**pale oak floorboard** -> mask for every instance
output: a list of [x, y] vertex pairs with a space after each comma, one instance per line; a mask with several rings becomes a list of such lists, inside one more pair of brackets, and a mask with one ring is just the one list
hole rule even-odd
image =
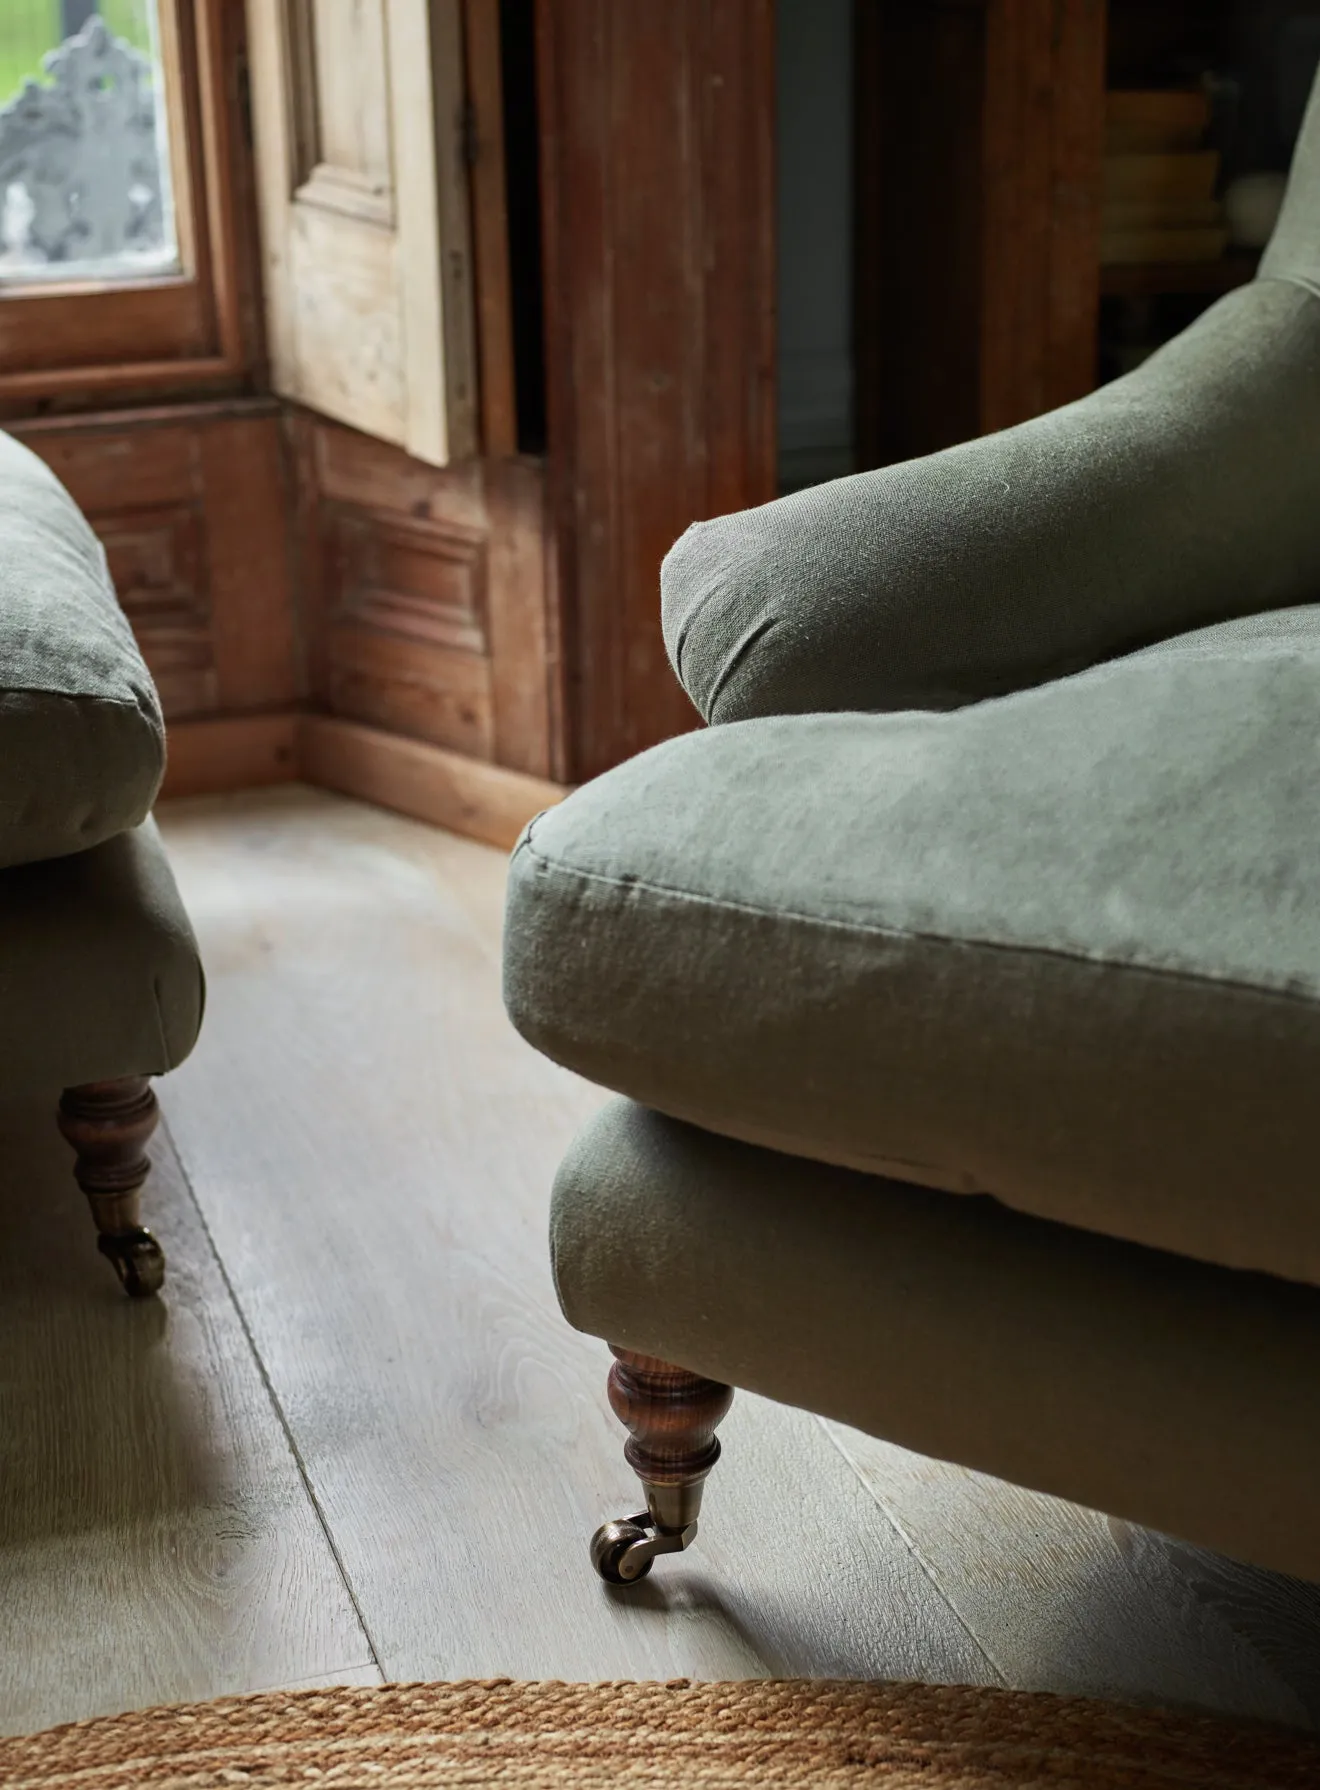
[[307, 1471], [387, 1677], [736, 1677], [780, 1673], [993, 1679], [993, 1667], [813, 1419], [743, 1397], [725, 1426], [727, 1457], [712, 1482], [699, 1551], [664, 1564], [637, 1593], [610, 1594], [590, 1573], [585, 1542], [599, 1519], [635, 1509], [637, 1492], [603, 1396], [607, 1351], [564, 1325], [550, 1287], [544, 1226], [550, 1178], [575, 1125], [602, 1097], [525, 1048], [504, 1019], [497, 986], [501, 860], [488, 850], [321, 794], [285, 792], [165, 810], [163, 828], [209, 965], [210, 1003], [202, 1045], [166, 1089], [167, 1110], [202, 1208]]
[[314, 1690], [344, 1687], [375, 1687], [387, 1682], [378, 1664], [367, 1663], [360, 1666], [336, 1671], [286, 1683], [271, 1688], [283, 1691]]
[[1201, 1707], [1308, 1727], [1320, 1725], [1320, 1587], [1249, 1567], [1094, 1512], [951, 1465], [925, 1459], [842, 1425], [820, 1421], [886, 1513], [899, 1526], [1009, 1683], [1019, 1688]]
[[545, 1263], [544, 1211], [550, 1175], [569, 1134], [601, 1096], [525, 1051], [502, 1021], [496, 989], [504, 863], [499, 854], [372, 810], [294, 790], [167, 809], [165, 828], [211, 964], [212, 1006], [203, 1048], [165, 1095], [229, 1270], [348, 1567], [387, 1676], [830, 1673], [961, 1678], [1182, 1703], [1308, 1724], [1316, 1717], [1317, 1592], [744, 1396], [725, 1426], [726, 1456], [711, 1482], [700, 1546], [631, 1593], [606, 1593], [587, 1572], [582, 1543], [601, 1514], [623, 1514], [635, 1495], [603, 1397], [604, 1349], [566, 1329], [554, 1306]]
[[95, 1248], [95, 1228], [70, 1174], [71, 1155], [55, 1129], [52, 1097], [0, 1107], [0, 1500], [0, 1732], [11, 1733], [157, 1702], [208, 1697], [363, 1667], [371, 1653], [165, 1132], [157, 1132], [149, 1205], [170, 1259], [166, 1289], [160, 1301], [129, 1302]]

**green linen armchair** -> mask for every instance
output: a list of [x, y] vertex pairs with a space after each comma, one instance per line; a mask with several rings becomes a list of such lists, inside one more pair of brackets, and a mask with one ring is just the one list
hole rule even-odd
[[648, 1510], [597, 1535], [598, 1570], [625, 1583], [689, 1540], [731, 1386], [747, 1387], [893, 1440], [1282, 1570], [1319, 1578], [1320, 1205], [1316, 1166], [1320, 1034], [1320, 109], [1313, 94], [1279, 226], [1254, 282], [1222, 300], [1138, 370], [1054, 414], [924, 459], [828, 484], [688, 531], [664, 564], [662, 613], [673, 665], [711, 727], [640, 755], [532, 823], [513, 857], [506, 931], [506, 1000], [516, 1026], [543, 1052], [624, 1096], [584, 1130], [558, 1175], [551, 1222], [555, 1282], [569, 1321], [616, 1346], [611, 1388]]
[[149, 1078], [175, 1067], [191, 1050], [202, 1019], [203, 981], [197, 947], [150, 813], [165, 767], [164, 729], [157, 694], [114, 594], [102, 548], [66, 490], [34, 454], [0, 434], [0, 1084], [7, 1094], [61, 1094], [58, 1124], [75, 1151], [75, 1175], [91, 1205], [102, 1249], [131, 1295], [152, 1295], [161, 1285], [165, 1261], [155, 1237], [141, 1224], [139, 1195], [150, 1167], [144, 1149], [158, 1118]]

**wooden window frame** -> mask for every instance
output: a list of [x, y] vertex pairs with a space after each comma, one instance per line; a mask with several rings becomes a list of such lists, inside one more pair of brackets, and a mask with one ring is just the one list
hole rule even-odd
[[159, 0], [162, 54], [182, 272], [141, 280], [0, 285], [0, 408], [8, 415], [68, 405], [90, 406], [130, 396], [232, 389], [251, 370], [256, 348], [256, 309], [250, 301], [251, 249], [240, 213], [237, 174], [248, 151], [240, 118], [244, 92], [243, 8], [226, 0]]

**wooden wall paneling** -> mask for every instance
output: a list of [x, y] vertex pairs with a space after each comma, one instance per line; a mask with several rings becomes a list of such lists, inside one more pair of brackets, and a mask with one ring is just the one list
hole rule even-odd
[[862, 469], [930, 452], [980, 433], [981, 210], [985, 20], [984, 0], [935, 0], [929, 5], [857, 0], [855, 15], [856, 124], [855, 327], [857, 456]]
[[227, 793], [299, 780], [302, 774], [300, 724], [303, 717], [293, 709], [281, 711], [176, 721], [169, 725], [167, 763], [160, 799]]
[[1108, 7], [1105, 0], [1061, 0], [1054, 37], [1053, 84], [1059, 98], [1052, 112], [1054, 180], [1051, 215], [1050, 316], [1044, 389], [1046, 408], [1073, 401], [1095, 387], [1097, 371]]
[[773, 7], [770, 0], [676, 0], [662, 7], [620, 7], [607, 0], [542, 0], [537, 13], [545, 255], [550, 471], [565, 614], [570, 771], [587, 777], [697, 720], [667, 663], [660, 632], [658, 573], [663, 553], [692, 521], [774, 496]]
[[489, 520], [487, 611], [492, 671], [494, 756], [500, 764], [543, 778], [563, 779], [557, 688], [561, 666], [557, 636], [557, 619], [546, 514], [544, 464], [538, 461], [513, 458], [487, 462], [483, 469]]
[[878, 465], [928, 452], [1023, 419], [1084, 394], [1094, 384], [1099, 288], [1099, 207], [1103, 142], [1105, 4], [1098, 0], [857, 0], [857, 352], [859, 464]]
[[773, 0], [718, 1], [700, 9], [693, 84], [700, 103], [697, 155], [701, 184], [694, 224], [702, 233], [693, 258], [701, 270], [705, 337], [702, 376], [690, 395], [697, 405], [703, 464], [702, 515], [718, 515], [768, 500], [777, 489], [775, 278], [775, 45]]
[[292, 706], [303, 693], [295, 640], [284, 473], [277, 406], [267, 400], [28, 422], [13, 430], [61, 477], [105, 545], [116, 587], [160, 691], [167, 720]]
[[1085, 394], [1095, 383], [1099, 289], [1099, 215], [1104, 124], [1105, 0], [994, 0], [987, 10], [984, 86], [983, 307], [981, 326], [981, 429], [994, 431]]
[[511, 297], [500, 19], [500, 0], [464, 0], [463, 19], [467, 104], [465, 136], [471, 201], [482, 453], [488, 457], [516, 454], [518, 438]]
[[105, 549], [112, 579], [153, 675], [164, 711], [171, 716], [212, 712], [218, 707], [218, 676], [214, 646], [205, 519], [199, 502], [186, 501], [145, 510], [123, 509], [101, 513], [93, 523]]
[[549, 615], [543, 467], [530, 459], [478, 460], [440, 470], [354, 431], [301, 412], [293, 419], [310, 685], [316, 704], [329, 714], [545, 778], [558, 767], [552, 728], [553, 631]]
[[370, 437], [302, 414], [295, 422], [305, 444], [299, 456], [300, 477], [311, 485], [302, 504], [305, 562], [305, 605], [311, 693], [318, 705], [330, 713], [488, 759], [493, 749], [493, 706], [486, 620], [487, 526], [479, 462], [440, 471]]
[[279, 420], [272, 407], [265, 406], [260, 413], [233, 417], [224, 426], [199, 429], [196, 435], [197, 466], [210, 540], [211, 631], [217, 670], [217, 706], [225, 712], [290, 704], [302, 698], [303, 680], [297, 652], [289, 530], [289, 488]]

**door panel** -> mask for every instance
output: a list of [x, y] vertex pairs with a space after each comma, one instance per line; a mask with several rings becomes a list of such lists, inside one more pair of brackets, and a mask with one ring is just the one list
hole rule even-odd
[[476, 420], [473, 306], [466, 190], [462, 156], [462, 48], [459, 0], [249, 0], [253, 103], [273, 381], [276, 391], [439, 466], [474, 453]]

